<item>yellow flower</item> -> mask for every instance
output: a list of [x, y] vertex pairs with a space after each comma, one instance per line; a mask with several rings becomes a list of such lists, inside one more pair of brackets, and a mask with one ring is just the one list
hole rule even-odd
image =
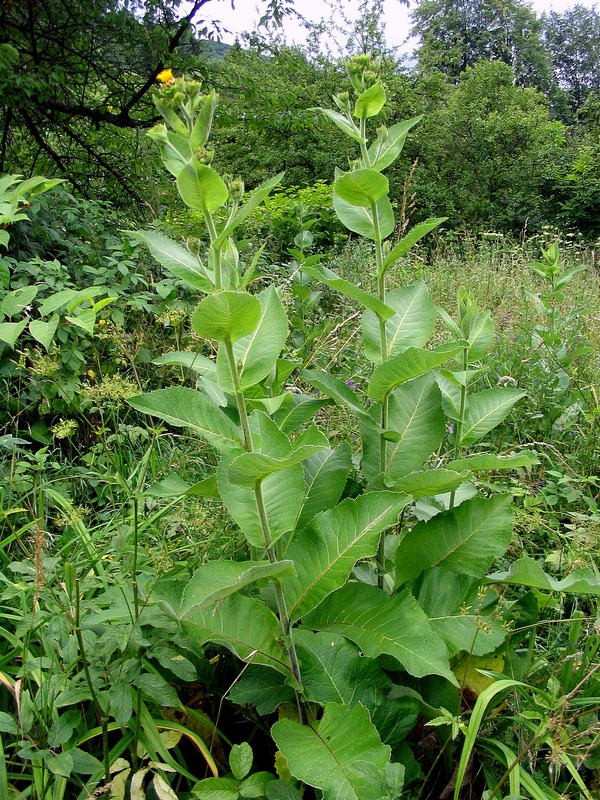
[[167, 69], [163, 69], [156, 77], [163, 85], [171, 82], [174, 78], [173, 72], [171, 68]]

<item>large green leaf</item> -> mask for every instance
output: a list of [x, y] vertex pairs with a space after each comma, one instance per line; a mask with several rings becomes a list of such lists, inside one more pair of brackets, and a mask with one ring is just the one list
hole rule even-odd
[[535, 453], [525, 451], [507, 456], [501, 456], [489, 453], [477, 454], [449, 462], [446, 466], [450, 470], [467, 470], [476, 471], [513, 469], [523, 467], [530, 467], [539, 463], [539, 460]]
[[376, 729], [370, 720], [368, 710], [359, 704], [350, 709], [344, 704], [327, 703], [321, 720], [304, 726], [294, 720], [284, 719], [274, 724], [271, 732], [277, 746], [285, 758], [291, 773], [299, 780], [322, 791], [324, 800], [377, 800], [389, 796], [389, 773], [385, 767], [389, 765], [390, 748], [382, 744]]
[[280, 641], [281, 631], [278, 619], [261, 600], [234, 593], [210, 609], [192, 609], [181, 622], [182, 628], [200, 645], [210, 642], [224, 645], [241, 659], [247, 662], [271, 667], [284, 674], [292, 676], [287, 655]]
[[21, 313], [26, 307], [30, 305], [38, 293], [39, 287], [35, 285], [31, 285], [6, 293], [4, 296], [0, 305], [0, 311], [5, 315], [10, 318]]
[[286, 557], [293, 561], [298, 575], [285, 579], [284, 587], [290, 620], [297, 620], [314, 608], [326, 597], [345, 583], [358, 559], [375, 556], [381, 532], [397, 521], [398, 515], [410, 500], [407, 496], [390, 492], [375, 492], [362, 495], [355, 499], [348, 498], [334, 508], [320, 514], [313, 519], [310, 525], [295, 536], [286, 553]]
[[177, 186], [180, 194], [186, 205], [193, 209], [204, 211], [214, 211], [225, 204], [229, 196], [229, 192], [225, 183], [218, 173], [210, 167], [195, 160], [186, 164], [177, 175]]
[[294, 392], [289, 392], [289, 402], [285, 402], [273, 415], [273, 419], [284, 433], [289, 435], [314, 416], [314, 414], [329, 403], [329, 400], [321, 400]]
[[448, 219], [445, 217], [443, 218], [436, 218], [430, 219], [411, 228], [408, 232], [393, 248], [384, 261], [382, 274], [396, 261], [404, 255], [421, 239]]
[[498, 595], [489, 589], [489, 597], [479, 598], [480, 580], [466, 575], [452, 573], [439, 567], [427, 571], [419, 588], [418, 601], [428, 617], [432, 626], [446, 642], [451, 657], [461, 651], [477, 656], [485, 655], [497, 649], [506, 637], [507, 633], [503, 626], [503, 620], [495, 611]]
[[506, 583], [536, 588], [542, 591], [557, 592], [570, 592], [579, 594], [600, 595], [600, 579], [594, 571], [588, 568], [576, 569], [561, 580], [545, 573], [541, 565], [533, 559], [528, 557], [523, 557], [512, 563], [508, 571], [494, 573], [487, 576], [486, 580], [491, 583]]
[[365, 584], [349, 583], [330, 595], [303, 620], [303, 624], [311, 629], [338, 633], [355, 642], [366, 656], [373, 658], [386, 654], [395, 657], [409, 673], [417, 677], [434, 674], [442, 676], [457, 684], [448, 664], [448, 652], [444, 641], [432, 628], [426, 615], [408, 590], [391, 597], [377, 587]]
[[[300, 464], [279, 472], [275, 472], [263, 479], [260, 489], [264, 503], [272, 543], [286, 533], [294, 529], [304, 496], [304, 482], [302, 466]], [[218, 473], [218, 482], [219, 492], [224, 504], [250, 544], [256, 547], [265, 547], [263, 531], [257, 509], [254, 489], [234, 484], [229, 479], [229, 462], [222, 461]]]
[[301, 463], [311, 456], [327, 448], [329, 442], [324, 435], [313, 426], [303, 433], [294, 443], [286, 455], [277, 457], [263, 452], [250, 452], [241, 454], [230, 465], [228, 474], [230, 481], [241, 486], [254, 487], [270, 474], [282, 471]]
[[192, 317], [192, 327], [199, 336], [217, 340], [234, 342], [253, 333], [261, 321], [261, 304], [258, 298], [245, 292], [223, 291], [204, 298], [197, 307]]
[[466, 473], [461, 473], [451, 470], [439, 468], [435, 469], [427, 469], [410, 473], [394, 482], [392, 489], [404, 492], [415, 498], [433, 496], [454, 491], [466, 480]]
[[[398, 355], [409, 347], [424, 347], [434, 330], [437, 314], [436, 308], [428, 293], [426, 285], [421, 282], [389, 293], [386, 297], [385, 304], [393, 309], [393, 315], [386, 321], [386, 350], [383, 360]], [[373, 308], [364, 313], [361, 322], [362, 333], [365, 355], [376, 364], [382, 364], [381, 349], [380, 321]]]
[[332, 109], [321, 108], [317, 109], [320, 111], [327, 117], [342, 131], [351, 138], [360, 143], [364, 141], [357, 127], [353, 123], [348, 120], [346, 116]]
[[488, 350], [494, 338], [494, 324], [489, 311], [482, 314], [478, 314], [471, 324], [468, 337], [469, 345], [469, 361], [476, 361], [482, 358]]
[[350, 230], [374, 241], [386, 239], [393, 232], [395, 223], [393, 209], [387, 196], [381, 197], [375, 205], [375, 212], [370, 208], [355, 206], [349, 203], [334, 192], [333, 201], [334, 209], [342, 224]]
[[199, 567], [194, 573], [185, 587], [178, 612], [178, 616], [183, 619], [192, 616], [197, 609], [209, 607], [240, 590], [260, 580], [267, 579], [272, 580], [296, 573], [292, 562], [284, 560], [273, 563], [256, 561], [236, 562], [222, 560], [208, 563]]
[[190, 143], [193, 149], [197, 150], [204, 147], [209, 137], [213, 116], [217, 106], [218, 99], [214, 90], [211, 90], [206, 96], [198, 112], [190, 137]]
[[382, 109], [386, 101], [386, 96], [382, 81], [378, 81], [358, 95], [355, 103], [354, 116], [360, 119], [366, 119], [376, 116]]
[[47, 351], [49, 351], [53, 341], [60, 319], [58, 315], [53, 315], [48, 321], [38, 320], [32, 320], [29, 324], [29, 331], [33, 338], [40, 342]]
[[[445, 434], [445, 420], [442, 409], [440, 392], [432, 373], [421, 376], [395, 390], [390, 396], [388, 406], [388, 428], [384, 435], [388, 441], [386, 447], [386, 482], [392, 482], [419, 469], [439, 446]], [[380, 472], [380, 437], [364, 435], [363, 444], [363, 469], [369, 480]]]
[[[302, 465], [298, 464], [267, 476], [261, 483], [260, 491], [267, 518], [271, 542], [293, 529], [304, 497], [304, 484]], [[251, 544], [258, 547], [265, 547], [264, 532], [259, 518], [255, 489], [234, 484], [229, 478], [230, 460], [222, 460], [218, 474], [218, 484], [221, 497], [229, 512]], [[254, 411], [250, 416], [250, 427], [254, 444], [255, 452], [267, 454], [275, 458], [284, 458], [289, 454], [291, 446], [289, 439], [267, 415], [260, 411]]]
[[13, 350], [17, 339], [27, 325], [29, 320], [26, 319], [20, 322], [0, 322], [0, 340], [6, 342]]
[[329, 702], [343, 703], [350, 707], [360, 703], [367, 708], [383, 742], [393, 747], [397, 745], [409, 734], [417, 720], [422, 704], [415, 696], [390, 698], [393, 683], [377, 660], [365, 657], [354, 644], [338, 634], [297, 629], [295, 633], [295, 641], [301, 663], [304, 692], [308, 701], [323, 704]]
[[523, 390], [506, 388], [493, 388], [468, 396], [460, 445], [464, 446], [475, 443], [504, 420], [516, 402], [527, 394]]
[[364, 408], [356, 394], [345, 383], [329, 373], [324, 371], [314, 370], [307, 370], [302, 373], [302, 377], [310, 384], [314, 386], [329, 397], [338, 404], [344, 406], [356, 416], [360, 421], [368, 426], [373, 426], [373, 420], [368, 411]]
[[137, 410], [159, 418], [176, 427], [187, 427], [197, 432], [207, 441], [223, 453], [239, 453], [242, 448], [241, 430], [224, 412], [207, 397], [195, 390], [184, 387], [172, 387], [158, 390], [128, 400], [129, 404]]
[[211, 277], [197, 257], [193, 255], [186, 249], [166, 236], [155, 231], [132, 231], [129, 235], [144, 242], [147, 246], [152, 256], [169, 272], [195, 289], [205, 292], [213, 291], [213, 283]]
[[[261, 308], [259, 320], [255, 327], [249, 334], [237, 339], [234, 344], [233, 351], [240, 375], [240, 385], [244, 389], [254, 385], [269, 375], [275, 366], [287, 338], [288, 330], [288, 323], [285, 311], [275, 287], [271, 286], [258, 296]], [[226, 392], [233, 393], [233, 386], [225, 349], [220, 347], [217, 358], [217, 377], [219, 385]]]
[[302, 265], [302, 271], [319, 280], [340, 293], [355, 300], [371, 311], [373, 317], [377, 320], [379, 317], [386, 320], [393, 316], [395, 312], [393, 304], [385, 304], [373, 295], [365, 291], [349, 281], [340, 278], [335, 272], [320, 264], [314, 264], [312, 265]]
[[430, 371], [456, 355], [464, 349], [465, 343], [460, 341], [441, 345], [433, 350], [427, 350], [411, 347], [375, 368], [369, 383], [368, 393], [373, 399], [381, 400], [394, 389], [404, 383]]
[[267, 667], [256, 665], [250, 665], [238, 678], [231, 687], [228, 696], [231, 701], [238, 704], [249, 704], [255, 707], [256, 711], [262, 716], [273, 713], [281, 703], [295, 703], [295, 697], [294, 690], [285, 681], [284, 675]]
[[388, 193], [389, 189], [388, 179], [378, 171], [370, 169], [357, 169], [339, 176], [334, 183], [334, 197], [337, 196], [352, 206], [358, 206], [369, 208]]
[[463, 502], [459, 506], [436, 515], [428, 522], [417, 523], [403, 538], [396, 552], [396, 577], [398, 585], [415, 578], [423, 571], [437, 565], [451, 571], [479, 578], [484, 575], [494, 558], [504, 554], [510, 543], [513, 524], [510, 496], [495, 495], [489, 498], [478, 496]]
[[335, 450], [325, 449], [305, 460], [303, 465], [306, 484], [305, 496], [301, 511], [295, 529], [300, 530], [306, 526], [315, 515], [334, 507], [339, 500], [346, 484], [346, 480], [352, 465], [352, 453], [348, 444], [344, 443]]
[[404, 145], [409, 130], [420, 121], [422, 117], [418, 117], [395, 124], [388, 129], [382, 129], [386, 132], [380, 135], [378, 129], [378, 138], [369, 148], [369, 159], [371, 168], [381, 171], [393, 163], [399, 155]]

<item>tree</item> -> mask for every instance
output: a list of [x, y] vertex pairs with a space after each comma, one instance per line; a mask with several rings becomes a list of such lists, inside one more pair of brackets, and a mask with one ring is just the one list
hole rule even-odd
[[436, 69], [455, 79], [468, 68], [474, 66], [480, 61], [501, 61], [512, 68], [515, 81], [520, 85], [546, 89], [549, 77], [548, 59], [540, 38], [540, 22], [532, 10], [521, 0], [421, 0], [412, 13], [412, 34], [420, 38], [421, 43], [417, 51], [421, 71]]
[[594, 8], [587, 8], [581, 5], [577, 5], [561, 13], [552, 11], [542, 18], [545, 44], [550, 54], [555, 80], [559, 89], [562, 93], [569, 109], [573, 112], [580, 108], [590, 93], [600, 93], [600, 13]]
[[530, 229], [538, 227], [544, 219], [544, 200], [540, 188], [547, 169], [560, 152], [564, 136], [564, 126], [550, 118], [547, 100], [539, 91], [514, 86], [511, 68], [503, 63], [481, 62], [472, 68], [468, 68], [444, 104], [440, 104], [416, 130], [419, 141], [419, 165], [414, 179], [417, 195], [426, 206], [424, 214], [449, 215], [451, 224], [470, 230], [522, 231], [525, 225]]
[[[201, 18], [203, 8], [212, 0], [144, 0], [23, 0], [2, 3], [0, 18], [0, 106], [4, 115], [0, 138], [0, 171], [57, 173], [69, 178], [76, 190], [85, 195], [125, 196], [139, 203], [147, 200], [147, 187], [139, 182], [149, 178], [144, 139], [138, 134], [156, 121], [156, 111], [148, 94], [164, 67], [179, 67], [178, 52], [182, 45], [197, 37], [218, 36], [219, 30]], [[262, 0], [266, 5], [265, 20], [277, 20], [290, 9], [292, 0]]]

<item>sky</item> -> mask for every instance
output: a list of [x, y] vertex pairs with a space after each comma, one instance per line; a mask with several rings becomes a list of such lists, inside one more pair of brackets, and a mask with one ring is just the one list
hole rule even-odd
[[[261, 14], [256, 0], [234, 0], [235, 6], [233, 10], [231, 0], [212, 0], [202, 9], [207, 18], [219, 20], [231, 32], [223, 34], [223, 42], [233, 43], [236, 37], [247, 31], [254, 29]], [[411, 53], [416, 43], [408, 40], [410, 30], [409, 9], [397, 0], [384, 0], [385, 11], [384, 18], [385, 30], [388, 46], [396, 49], [396, 55]], [[359, 0], [295, 0], [295, 8], [310, 20], [317, 22], [324, 18], [329, 19], [333, 13], [339, 21], [337, 10], [343, 9], [348, 18], [355, 19], [358, 15]], [[594, 0], [531, 0], [530, 5], [538, 15], [551, 10], [561, 12], [578, 4], [591, 7], [597, 4]], [[297, 22], [290, 20], [283, 26], [287, 43], [304, 44], [306, 40], [306, 30]], [[347, 39], [342, 34], [337, 41], [331, 43], [334, 56], [343, 53]], [[333, 7], [333, 12], [327, 6]]]

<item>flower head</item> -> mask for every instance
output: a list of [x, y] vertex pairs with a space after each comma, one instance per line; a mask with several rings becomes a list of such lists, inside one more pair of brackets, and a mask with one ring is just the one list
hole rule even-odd
[[157, 74], [156, 79], [160, 81], [164, 85], [169, 83], [174, 80], [173, 70], [170, 68], [163, 70]]

